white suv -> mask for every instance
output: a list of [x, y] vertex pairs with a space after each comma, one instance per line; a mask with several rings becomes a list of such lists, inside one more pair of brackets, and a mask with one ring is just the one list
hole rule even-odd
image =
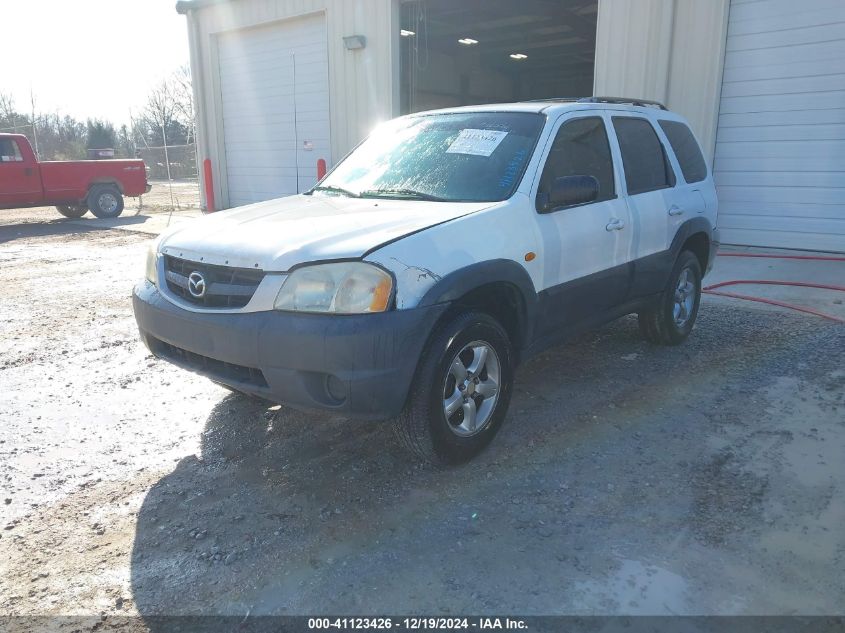
[[133, 302], [141, 336], [153, 353], [231, 388], [298, 408], [331, 410], [350, 418], [391, 419], [402, 442], [423, 459], [452, 463], [468, 460], [488, 444], [505, 419], [517, 364], [569, 336], [630, 313], [638, 313], [643, 336], [655, 343], [676, 344], [688, 337], [697, 315], [703, 274], [710, 269], [718, 246], [716, 194], [711, 174], [687, 122], [657, 103], [596, 97], [573, 101], [550, 101], [458, 108], [408, 115], [380, 126], [310, 192], [214, 214], [163, 235], [149, 252], [146, 279], [135, 287]]

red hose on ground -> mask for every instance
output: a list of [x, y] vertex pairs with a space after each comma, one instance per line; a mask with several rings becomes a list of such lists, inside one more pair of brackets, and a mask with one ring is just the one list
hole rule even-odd
[[749, 284], [760, 285], [773, 285], [788, 286], [807, 287], [831, 290], [841, 291], [845, 292], [845, 286], [840, 286], [805, 282], [791, 281], [761, 280], [736, 280], [722, 282], [705, 287], [704, 290], [713, 290], [722, 287], [733, 285]]
[[845, 257], [829, 256], [792, 255], [772, 254], [740, 253], [719, 253], [718, 257], [736, 257], [759, 258], [786, 259], [805, 260], [828, 261], [845, 261]]
[[[703, 288], [702, 293], [757, 302], [781, 307], [817, 316], [840, 323], [845, 323], [845, 319], [818, 311], [814, 309], [765, 298], [715, 290], [727, 286], [744, 284], [789, 286], [806, 287], [845, 292], [845, 286], [841, 286], [806, 282], [770, 280], [734, 280], [717, 283]], [[720, 257], [739, 257], [785, 259], [825, 261], [840, 261], [845, 262], [845, 257], [797, 255], [785, 255], [746, 253], [719, 253]]]
[[824, 313], [813, 309], [764, 298], [738, 294], [734, 293], [717, 291], [704, 289], [702, 292], [707, 294], [751, 301], [787, 308], [796, 311], [807, 313], [840, 323], [845, 323], [845, 319]]

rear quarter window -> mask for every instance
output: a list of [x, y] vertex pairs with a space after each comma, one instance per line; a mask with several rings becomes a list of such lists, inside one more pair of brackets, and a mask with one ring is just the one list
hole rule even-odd
[[659, 124], [666, 135], [680, 165], [686, 183], [693, 183], [703, 181], [707, 176], [707, 167], [699, 145], [688, 126], [681, 122], [665, 120], [660, 120]]
[[632, 117], [613, 117], [613, 123], [620, 146], [628, 194], [633, 195], [674, 186], [675, 178], [662, 144], [650, 122], [644, 118]]

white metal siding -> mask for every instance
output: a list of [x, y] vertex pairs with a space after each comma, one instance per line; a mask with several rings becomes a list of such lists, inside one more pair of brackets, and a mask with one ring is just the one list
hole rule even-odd
[[845, 252], [845, 53], [845, 2], [841, 0], [761, 0], [751, 1], [732, 0], [730, 13], [714, 170], [720, 201], [720, 227], [724, 243]]
[[224, 141], [230, 207], [298, 193], [315, 184], [318, 158], [330, 160], [328, 61], [325, 20], [322, 14], [220, 35], [218, 50]]
[[690, 123], [708, 160], [712, 159], [715, 142], [716, 124], [729, 0], [598, 0], [598, 15], [594, 95], [618, 95], [658, 100], [685, 117]]

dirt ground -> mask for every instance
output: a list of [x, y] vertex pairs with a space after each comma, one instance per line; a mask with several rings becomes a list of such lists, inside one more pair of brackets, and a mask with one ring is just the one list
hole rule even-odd
[[314, 417], [240, 397], [151, 357], [138, 340], [128, 296], [141, 272], [149, 235], [91, 228], [57, 219], [52, 209], [0, 213], [0, 614], [377, 614], [381, 613], [660, 614], [845, 614], [845, 327], [813, 318], [704, 299], [697, 328], [688, 342], [678, 348], [653, 348], [641, 340], [631, 317], [547, 353], [521, 367], [507, 423], [490, 449], [469, 465], [440, 471], [419, 465], [403, 453], [384, 425]]
[[[125, 203], [128, 214], [138, 209], [147, 210], [198, 208], [200, 204], [200, 193], [198, 181], [174, 181], [170, 184], [166, 181], [153, 181], [151, 191], [140, 198], [126, 198]], [[87, 217], [91, 217], [89, 213]]]

